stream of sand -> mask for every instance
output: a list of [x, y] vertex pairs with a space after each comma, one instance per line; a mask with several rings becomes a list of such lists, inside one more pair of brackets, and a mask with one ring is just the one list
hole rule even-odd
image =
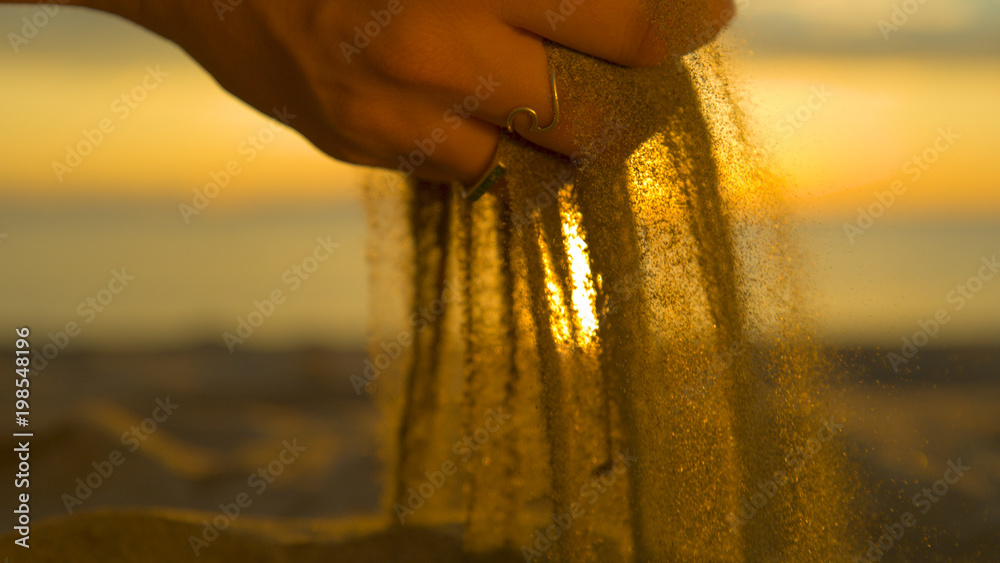
[[550, 57], [570, 119], [590, 134], [579, 140], [584, 149], [573, 163], [540, 153], [512, 138], [502, 142], [501, 155], [508, 166], [508, 186], [471, 205], [441, 186], [376, 184], [368, 191], [372, 229], [373, 357], [396, 353], [373, 385], [389, 414], [386, 510], [400, 526], [458, 526], [467, 552], [517, 552], [529, 561], [842, 561], [858, 550], [851, 472], [839, 434], [841, 425], [825, 404], [824, 367], [799, 310], [793, 252], [787, 240], [777, 185], [757, 156], [727, 80], [722, 59], [712, 48], [653, 70], [626, 70], [553, 47]]

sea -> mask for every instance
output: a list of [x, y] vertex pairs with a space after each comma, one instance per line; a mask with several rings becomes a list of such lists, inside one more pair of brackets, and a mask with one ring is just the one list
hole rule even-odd
[[[6, 326], [30, 326], [42, 345], [61, 336], [73, 322], [79, 329], [68, 345], [80, 349], [142, 350], [230, 344], [227, 333], [243, 341], [232, 345], [249, 350], [284, 350], [313, 347], [357, 349], [365, 344], [370, 306], [366, 262], [367, 223], [363, 201], [341, 200], [325, 203], [277, 205], [238, 209], [208, 209], [186, 222], [174, 202], [6, 203], [0, 210], [0, 315]], [[832, 345], [900, 346], [942, 314], [927, 346], [1000, 345], [1000, 276], [990, 268], [1000, 253], [1000, 221], [919, 220], [878, 222], [861, 235], [849, 236], [842, 221], [793, 220], [805, 300], [820, 341]]]

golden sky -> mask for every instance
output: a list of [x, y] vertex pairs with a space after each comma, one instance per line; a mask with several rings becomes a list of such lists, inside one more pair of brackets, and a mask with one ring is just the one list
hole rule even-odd
[[[86, 334], [83, 341], [98, 344], [185, 342], [212, 337], [271, 286], [285, 268], [321, 235], [343, 242], [342, 255], [260, 337], [260, 342], [361, 342], [365, 329], [363, 210], [357, 201], [364, 169], [339, 163], [319, 153], [293, 131], [279, 128], [223, 91], [177, 47], [132, 24], [97, 12], [64, 8], [16, 53], [8, 40], [40, 7], [0, 5], [0, 216], [0, 250], [13, 271], [31, 273], [5, 279], [5, 294], [20, 296], [0, 303], [4, 316], [26, 319], [53, 331], [71, 318], [79, 300], [101, 286], [110, 270], [128, 265], [145, 283]], [[886, 40], [878, 26], [900, 0], [736, 0], [742, 11], [731, 34], [736, 86], [761, 142], [788, 183], [794, 212], [827, 225], [810, 239], [820, 324], [828, 333], [893, 342], [917, 319], [940, 306], [948, 289], [995, 249], [996, 218], [1000, 216], [1000, 160], [995, 155], [1000, 117], [995, 101], [1000, 88], [1000, 5], [994, 0], [952, 0], [926, 3]], [[175, 210], [235, 159], [240, 171], [212, 204], [212, 216], [184, 225]], [[840, 229], [898, 180], [905, 188], [880, 226], [853, 245]], [[943, 337], [959, 339], [995, 335], [999, 294], [984, 295]], [[932, 148], [942, 129], [955, 139], [915, 180], [913, 158]], [[67, 146], [77, 146], [88, 138], [104, 137], [59, 180], [52, 162], [67, 163]], [[970, 229], [896, 229], [891, 223], [930, 218]], [[141, 99], [131, 106], [120, 98], [138, 88]]]
[[996, 101], [1000, 86], [1000, 58], [963, 59], [895, 56], [874, 58], [768, 56], [751, 56], [738, 67], [747, 80], [746, 95], [761, 138], [770, 147], [780, 170], [788, 177], [796, 207], [809, 215], [849, 214], [875, 200], [872, 193], [888, 191], [896, 180], [905, 183], [894, 212], [909, 216], [960, 215], [996, 217], [1000, 211], [1000, 164], [995, 157], [1000, 119]]
[[[796, 206], [808, 214], [841, 216], [872, 200], [872, 191], [886, 189], [896, 179], [904, 179], [910, 188], [897, 212], [900, 216], [933, 214], [990, 215], [1000, 212], [999, 165], [993, 154], [1000, 116], [994, 102], [1000, 87], [1000, 57], [976, 53], [977, 5], [974, 1], [927, 4], [886, 41], [876, 23], [891, 16], [892, 2], [862, 0], [765, 2], [742, 0], [737, 35], [744, 42], [736, 51], [748, 109], [775, 161], [791, 180]], [[33, 38], [15, 51], [5, 40], [0, 46], [0, 117], [8, 134], [0, 136], [0, 197], [31, 199], [81, 195], [184, 200], [235, 159], [241, 170], [217, 205], [356, 197], [361, 170], [323, 156], [291, 130], [283, 129], [272, 137], [269, 121], [225, 93], [175, 46], [117, 18], [82, 10], [63, 9]], [[940, 130], [950, 128], [958, 137], [951, 149], [914, 182], [902, 171], [908, 159], [932, 145]], [[69, 171], [53, 163], [74, 163], [66, 147], [87, 146], [87, 132], [103, 124], [110, 130], [91, 153]], [[946, 44], [950, 36], [963, 38], [957, 52], [932, 57], [914, 46], [914, 37]], [[35, 13], [37, 6], [0, 8], [0, 32], [18, 31], [21, 17]], [[138, 87], [146, 97], [127, 109], [120, 97]], [[149, 67], [169, 74], [156, 81], [147, 77]], [[803, 26], [813, 26], [808, 41], [796, 35]], [[813, 94], [816, 88], [829, 93], [821, 102]], [[789, 120], [797, 111], [808, 120]], [[798, 40], [801, 50], [787, 48]]]
[[[15, 55], [6, 40], [0, 46], [0, 118], [9, 134], [0, 137], [0, 197], [60, 197], [84, 194], [151, 198], [191, 198], [191, 190], [212, 181], [211, 174], [224, 170], [233, 159], [239, 163], [241, 172], [232, 181], [227, 197], [218, 197], [218, 204], [264, 199], [285, 199], [354, 197], [360, 170], [325, 157], [284, 126], [274, 135], [273, 123], [226, 93], [176, 46], [120, 19], [85, 10], [64, 9]], [[0, 31], [17, 30], [18, 16], [35, 12], [38, 7], [14, 8], [0, 7]], [[66, 149], [97, 138], [102, 122], [110, 132], [102, 137], [94, 150], [77, 163]], [[53, 171], [53, 162], [76, 164], [59, 171]]]

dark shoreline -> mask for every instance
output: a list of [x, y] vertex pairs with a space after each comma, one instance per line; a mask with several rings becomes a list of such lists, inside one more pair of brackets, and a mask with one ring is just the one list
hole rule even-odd
[[[211, 512], [246, 488], [248, 474], [278, 451], [283, 440], [296, 438], [310, 450], [311, 466], [290, 467], [290, 476], [253, 501], [252, 516], [288, 518], [341, 518], [378, 513], [383, 469], [377, 453], [378, 411], [368, 394], [357, 395], [349, 377], [364, 370], [364, 351], [311, 349], [289, 352], [231, 354], [223, 347], [203, 347], [189, 350], [150, 352], [68, 351], [32, 380], [32, 521], [67, 515], [64, 499], [111, 451], [122, 451], [126, 462], [91, 493], [78, 511], [162, 506]], [[979, 560], [1000, 544], [1000, 414], [1000, 345], [962, 348], [928, 348], [920, 351], [906, 370], [894, 374], [882, 348], [825, 349], [838, 397], [838, 414], [849, 423], [845, 435], [868, 497], [860, 502], [873, 529], [898, 520], [903, 511], [914, 512], [918, 522], [881, 561], [942, 561]], [[122, 432], [150, 415], [156, 400], [166, 397], [181, 407], [140, 448], [130, 453], [120, 438]], [[940, 478], [949, 461], [960, 458], [973, 469], [924, 515], [911, 498]], [[0, 460], [5, 475], [15, 473], [13, 455]], [[13, 487], [4, 487], [0, 495], [4, 507], [13, 503]]]

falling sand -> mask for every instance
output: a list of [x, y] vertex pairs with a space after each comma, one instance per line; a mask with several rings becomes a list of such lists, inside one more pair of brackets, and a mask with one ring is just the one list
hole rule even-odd
[[[565, 118], [586, 133], [574, 162], [539, 152], [512, 137], [500, 143], [509, 183], [473, 204], [446, 186], [375, 182], [367, 189], [372, 228], [373, 364], [369, 387], [385, 406], [385, 505], [383, 518], [335, 523], [238, 520], [200, 561], [431, 561], [690, 562], [845, 561], [862, 552], [852, 471], [823, 379], [827, 372], [799, 311], [793, 265], [775, 182], [760, 164], [727, 85], [720, 56], [711, 47], [656, 69], [628, 70], [550, 46]], [[175, 511], [96, 513], [52, 521], [33, 530], [34, 547], [18, 561], [108, 561], [193, 561], [187, 538], [201, 532], [204, 514]]]
[[583, 149], [572, 162], [530, 148], [512, 137], [501, 142], [501, 156], [508, 168], [508, 185], [471, 204], [441, 185], [374, 183], [370, 190], [374, 320], [373, 357], [397, 355], [372, 384], [388, 413], [386, 509], [400, 526], [457, 527], [467, 553], [510, 553], [529, 561], [844, 561], [859, 550], [852, 481], [837, 420], [824, 402], [824, 367], [802, 319], [776, 183], [758, 162], [715, 50], [706, 48], [676, 63], [649, 70], [625, 69], [551, 46], [550, 61], [558, 77], [562, 106], [577, 130], [591, 133], [577, 140]]

